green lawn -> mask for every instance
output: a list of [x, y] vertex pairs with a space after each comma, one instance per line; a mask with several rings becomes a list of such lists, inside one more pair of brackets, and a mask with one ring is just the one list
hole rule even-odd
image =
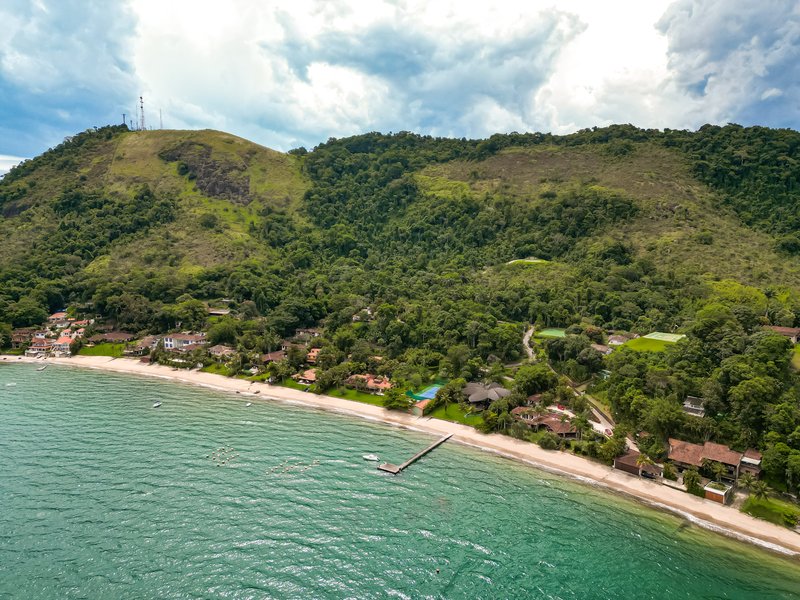
[[636, 351], [649, 352], [663, 352], [671, 343], [665, 341], [640, 337], [628, 341], [624, 345]]
[[753, 496], [749, 496], [740, 510], [755, 517], [763, 519], [782, 526], [793, 527], [792, 521], [796, 524], [800, 516], [800, 506], [781, 500], [775, 498], [757, 499]]
[[230, 371], [225, 365], [218, 363], [213, 363], [201, 369], [202, 372], [217, 374], [225, 376], [230, 376]]
[[792, 360], [792, 365], [795, 369], [800, 370], [800, 343], [794, 347], [794, 352]]
[[428, 415], [428, 416], [439, 419], [463, 424], [475, 427], [483, 422], [483, 421], [480, 415], [472, 414], [467, 415], [457, 404], [450, 404], [445, 412], [444, 406], [439, 407]]
[[383, 398], [376, 395], [345, 388], [336, 388], [324, 392], [328, 395], [339, 398], [361, 402], [377, 406], [383, 406]]
[[122, 357], [125, 344], [102, 343], [89, 347], [85, 347], [81, 348], [78, 354], [88, 356], [99, 356]]
[[308, 386], [304, 384], [301, 384], [290, 378], [287, 378], [281, 381], [279, 385], [290, 388], [302, 391], [305, 391]]
[[562, 328], [546, 328], [541, 330], [534, 333], [536, 337], [558, 338], [562, 338], [566, 336], [566, 330]]

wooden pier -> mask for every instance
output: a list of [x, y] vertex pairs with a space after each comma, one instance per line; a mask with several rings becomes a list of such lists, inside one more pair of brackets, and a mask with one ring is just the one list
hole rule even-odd
[[380, 470], [394, 474], [398, 474], [399, 473], [423, 456], [427, 454], [446, 441], [453, 435], [449, 434], [444, 436], [423, 450], [419, 452], [405, 462], [398, 466], [390, 463], [383, 463], [376, 467]]

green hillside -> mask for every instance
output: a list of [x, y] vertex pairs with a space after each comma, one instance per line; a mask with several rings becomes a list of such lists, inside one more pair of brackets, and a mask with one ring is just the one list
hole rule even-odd
[[[131, 131], [119, 126], [87, 131], [11, 171], [0, 183], [0, 322], [18, 327], [40, 323], [48, 312], [67, 306], [81, 314], [99, 314], [124, 329], [142, 333], [208, 326], [203, 303], [225, 304], [238, 316], [212, 328], [216, 340], [233, 342], [246, 351], [265, 351], [299, 327], [323, 326], [322, 388], [380, 354], [380, 371], [416, 389], [436, 377], [479, 378], [523, 357], [522, 335], [527, 326], [565, 328], [568, 336], [544, 342], [540, 349], [560, 371], [580, 380], [611, 366], [612, 375], [601, 390], [622, 422], [664, 436], [678, 432], [690, 439], [714, 438], [738, 445], [776, 443], [767, 432], [800, 447], [800, 407], [788, 340], [761, 330], [763, 325], [800, 326], [800, 236], [800, 133], [730, 125], [692, 132], [641, 130], [626, 125], [587, 130], [572, 135], [526, 134], [495, 135], [487, 140], [455, 140], [409, 134], [363, 134], [281, 154], [228, 134], [212, 131]], [[607, 360], [589, 346], [615, 331], [642, 334], [658, 331], [687, 333], [687, 338], [656, 353], [618, 350]], [[681, 416], [680, 403], [687, 394], [707, 397], [709, 417], [692, 421]], [[503, 427], [510, 405], [492, 406], [485, 427]]]

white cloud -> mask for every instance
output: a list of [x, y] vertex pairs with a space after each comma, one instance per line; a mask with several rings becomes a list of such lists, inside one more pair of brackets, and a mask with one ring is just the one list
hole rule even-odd
[[165, 128], [220, 128], [281, 150], [371, 130], [390, 131], [409, 130], [437, 135], [483, 137], [495, 132], [535, 130], [567, 133], [580, 128], [627, 122], [643, 127], [694, 128], [708, 122], [799, 126], [800, 116], [800, 5], [779, 0], [616, 0], [612, 3], [589, 0], [530, 0], [526, 2], [469, 2], [450, 0], [196, 0], [117, 0], [117, 5], [99, 0], [3, 0], [0, 17], [0, 153], [21, 154], [38, 152], [69, 134], [134, 113], [143, 94], [148, 125], [157, 127], [161, 108]]
[[20, 157], [5, 155], [0, 154], [0, 176], [4, 175], [14, 166], [26, 159]]

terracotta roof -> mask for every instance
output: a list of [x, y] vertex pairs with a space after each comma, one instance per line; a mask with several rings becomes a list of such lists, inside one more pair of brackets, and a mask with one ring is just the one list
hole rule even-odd
[[669, 451], [668, 458], [674, 461], [699, 467], [702, 466], [702, 461], [703, 447], [696, 444], [675, 439], [669, 437]]
[[704, 460], [709, 460], [719, 462], [727, 465], [736, 466], [740, 464], [742, 457], [741, 453], [731, 450], [728, 446], [711, 442], [707, 442], [702, 446], [688, 442], [669, 438], [669, 453], [668, 458], [675, 461], [700, 467]]
[[787, 327], [775, 326], [769, 326], [766, 328], [782, 335], [793, 337], [800, 335], [800, 328]]
[[702, 458], [733, 466], [737, 466], [741, 463], [742, 454], [731, 450], [728, 446], [711, 442], [706, 442], [703, 448]]
[[430, 399], [425, 399], [415, 403], [415, 407], [417, 407], [421, 409], [423, 411], [432, 400]]
[[750, 459], [760, 461], [762, 458], [762, 454], [758, 451], [754, 449], [747, 449], [744, 454], [743, 456]]
[[640, 455], [640, 453], [635, 451], [629, 451], [628, 453], [622, 456], [618, 457], [614, 459], [615, 464], [618, 463], [638, 468], [639, 466], [637, 463], [638, 458]]
[[225, 345], [219, 344], [209, 348], [208, 351], [211, 354], [220, 356], [232, 354], [236, 351], [234, 349]]
[[62, 336], [58, 338], [58, 340], [54, 343], [59, 344], [69, 344], [73, 341], [71, 337], [67, 336]]
[[278, 362], [286, 358], [286, 352], [282, 351], [275, 351], [270, 353], [262, 355], [261, 360], [265, 363], [274, 362]]
[[600, 344], [591, 344], [590, 347], [595, 350], [603, 354], [609, 353], [612, 349], [608, 346]]
[[543, 426], [553, 433], [560, 434], [573, 433], [577, 431], [575, 427], [567, 420], [562, 422], [561, 417], [553, 413], [539, 414], [533, 409], [526, 407], [517, 407], [511, 410], [512, 415], [528, 425], [539, 426]]
[[315, 369], [310, 369], [298, 374], [295, 376], [297, 379], [301, 379], [313, 382], [317, 381], [316, 380], [316, 373]]

